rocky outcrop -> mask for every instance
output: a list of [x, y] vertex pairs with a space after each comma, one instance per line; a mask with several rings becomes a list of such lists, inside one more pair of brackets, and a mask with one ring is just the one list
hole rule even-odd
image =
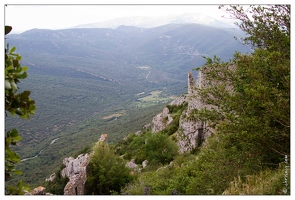
[[61, 172], [61, 176], [69, 178], [69, 182], [66, 185], [64, 189], [64, 195], [83, 195], [84, 193], [84, 188], [86, 180], [86, 168], [89, 162], [90, 158], [89, 154], [84, 154], [86, 155], [80, 154], [75, 160], [73, 157], [65, 158], [62, 163], [66, 166]]
[[179, 106], [185, 103], [186, 102], [187, 102], [186, 98], [188, 98], [186, 96], [188, 95], [183, 95], [175, 99], [171, 102], [170, 101], [169, 105], [174, 106], [172, 105]]
[[42, 186], [39, 186], [35, 188], [32, 190], [32, 192], [25, 193], [25, 195], [53, 195], [49, 193], [46, 193], [46, 189]]
[[194, 112], [203, 108], [209, 108], [213, 106], [203, 104], [200, 100], [196, 95], [196, 88], [206, 87], [205, 86], [206, 83], [203, 75], [200, 69], [197, 79], [196, 83], [194, 83], [193, 76], [189, 71], [188, 76], [188, 93], [186, 97], [186, 100], [188, 104], [188, 109], [183, 112], [179, 122], [179, 127], [177, 136], [179, 149], [180, 153], [185, 153], [183, 152], [191, 151], [197, 147], [202, 144], [203, 141], [212, 134], [212, 130], [207, 126], [206, 122], [204, 122], [194, 118], [193, 112]]
[[[203, 108], [210, 108], [210, 105], [205, 105], [198, 99], [197, 94], [196, 88], [206, 87], [206, 81], [200, 69], [198, 75], [197, 80], [198, 81], [194, 82], [194, 78], [191, 72], [188, 72], [188, 93], [172, 101], [169, 105], [174, 105], [179, 106], [185, 103], [189, 104], [188, 105], [188, 109], [184, 110], [180, 118], [179, 123], [179, 127], [177, 133], [177, 137], [179, 149], [179, 153], [189, 152], [201, 145], [204, 140], [212, 134], [212, 130], [207, 127], [206, 123], [194, 118], [193, 115], [194, 112]], [[152, 132], [156, 133], [161, 131], [170, 125], [173, 119], [169, 112], [169, 108], [165, 107], [162, 112], [153, 118], [152, 125]]]
[[179, 149], [180, 153], [189, 152], [201, 145], [204, 140], [211, 135], [211, 130], [207, 127], [205, 122], [198, 120], [193, 117], [193, 112], [206, 107], [211, 107], [208, 105], [204, 105], [196, 95], [196, 88], [204, 87], [204, 78], [201, 71], [199, 71], [196, 83], [194, 83], [193, 75], [189, 71], [188, 76], [188, 93], [186, 97], [186, 100], [188, 104], [188, 109], [183, 112], [179, 122], [179, 127], [177, 136]]
[[[166, 107], [165, 107], [162, 112], [158, 114], [158, 115], [154, 117], [151, 124], [152, 128], [152, 132], [155, 133], [162, 131], [164, 129], [170, 125], [173, 120], [172, 116], [171, 116], [168, 108]], [[186, 101], [186, 96], [184, 95], [177, 98], [170, 103], [168, 104], [172, 106], [174, 105], [177, 106], [184, 104]]]
[[48, 179], [46, 177], [45, 181], [52, 181], [50, 182], [54, 181], [54, 180], [56, 176], [56, 174], [54, 172], [53, 175], [52, 173]]
[[152, 123], [152, 132], [155, 133], [162, 131], [164, 129], [169, 126], [169, 125], [173, 120], [173, 119], [170, 114], [169, 111], [170, 110], [166, 107], [165, 107], [162, 112], [153, 118]]
[[108, 143], [108, 134], [102, 134], [99, 140], [102, 142]]
[[134, 159], [130, 160], [132, 161], [127, 162], [125, 166], [131, 169], [135, 172], [140, 172], [140, 169], [137, 164], [136, 164]]

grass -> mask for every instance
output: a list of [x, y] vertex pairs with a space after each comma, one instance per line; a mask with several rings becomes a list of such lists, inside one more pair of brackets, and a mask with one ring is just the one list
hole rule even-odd
[[246, 176], [246, 180], [242, 180], [240, 176], [236, 178], [230, 183], [230, 187], [222, 194], [227, 195], [290, 195], [290, 168], [286, 166], [282, 165], [276, 170], [267, 170], [263, 171], [256, 175], [252, 175]]
[[175, 98], [174, 96], [170, 96], [168, 97], [162, 94], [162, 91], [158, 90], [157, 90], [150, 92], [149, 95], [141, 98], [138, 98], [136, 101], [132, 106], [137, 107], [147, 107], [155, 105], [162, 103], [166, 103], [171, 101]]
[[126, 111], [124, 110], [122, 111], [108, 115], [105, 116], [101, 119], [107, 120], [111, 120], [109, 119], [120, 117], [125, 114], [126, 114]]

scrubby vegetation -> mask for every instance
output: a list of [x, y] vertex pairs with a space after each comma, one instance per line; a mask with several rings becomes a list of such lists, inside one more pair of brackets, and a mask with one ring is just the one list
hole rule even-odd
[[187, 109], [188, 104], [186, 103], [185, 103], [178, 106], [174, 105], [169, 105], [165, 106], [169, 109], [169, 112], [173, 120], [169, 126], [163, 130], [161, 132], [166, 134], [170, 136], [171, 135], [175, 133], [178, 130], [179, 126], [179, 120], [181, 115], [183, 111], [183, 110]]
[[108, 144], [98, 141], [93, 149], [94, 152], [88, 165], [87, 166], [87, 179], [85, 185], [85, 194], [103, 195], [107, 195], [113, 193], [120, 193], [122, 187], [127, 183], [131, 181], [133, 177], [131, 175], [129, 169], [125, 167], [126, 162], [122, 158], [118, 156], [113, 153], [112, 149], [109, 148]]
[[61, 195], [65, 194], [64, 193], [64, 188], [68, 182], [70, 180], [66, 177], [62, 177], [61, 172], [64, 167], [65, 167], [64, 165], [60, 165], [60, 167], [55, 173], [55, 179], [54, 177], [53, 181], [45, 181], [45, 185], [46, 191], [52, 194]]
[[[284, 163], [278, 169], [274, 170], [266, 170], [259, 173], [260, 174], [246, 176], [245, 180], [243, 181], [240, 176], [236, 178], [230, 183], [230, 187], [222, 194], [227, 195], [290, 195], [290, 170], [289, 166]], [[284, 187], [281, 186], [283, 182]]]

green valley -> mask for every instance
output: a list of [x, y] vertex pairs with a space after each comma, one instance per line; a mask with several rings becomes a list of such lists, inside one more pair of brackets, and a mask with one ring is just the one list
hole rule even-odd
[[31, 98], [35, 100], [37, 109], [34, 116], [28, 121], [23, 121], [9, 116], [5, 117], [5, 129], [17, 128], [23, 139], [15, 149], [22, 159], [26, 159], [17, 166], [23, 171], [23, 175], [14, 179], [22, 179], [34, 186], [40, 184], [59, 166], [63, 158], [74, 154], [87, 146], [91, 147], [103, 133], [107, 133], [111, 144], [123, 139], [128, 134], [139, 130], [157, 114], [174, 98], [186, 92], [187, 80], [187, 72], [198, 66], [202, 66], [206, 61], [202, 56], [211, 56], [218, 54], [224, 60], [228, 60], [236, 50], [245, 53], [251, 51], [249, 47], [243, 45], [235, 40], [234, 36], [243, 36], [242, 32], [234, 29], [218, 28], [195, 24], [170, 24], [153, 28], [144, 28], [121, 26], [116, 29], [99, 28], [54, 30], [35, 29], [19, 34], [8, 35], [6, 41], [11, 47], [16, 46], [16, 52], [22, 55], [22, 64], [29, 67], [27, 79], [19, 83], [20, 90], [31, 90]]

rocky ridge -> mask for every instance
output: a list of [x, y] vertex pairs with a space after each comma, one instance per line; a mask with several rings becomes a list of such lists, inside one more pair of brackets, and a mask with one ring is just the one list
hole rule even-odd
[[[196, 83], [195, 83], [192, 73], [188, 71], [188, 93], [172, 101], [169, 105], [174, 106], [172, 105], [178, 106], [185, 103], [188, 103], [188, 107], [181, 115], [179, 122], [179, 127], [177, 131], [177, 137], [179, 149], [179, 153], [189, 152], [196, 148], [196, 147], [200, 146], [205, 139], [210, 136], [213, 131], [208, 127], [207, 127], [206, 123], [199, 120], [193, 119], [190, 117], [193, 111], [206, 107], [210, 107], [210, 105], [204, 105], [196, 96], [196, 92], [195, 87], [204, 87], [205, 83], [203, 75], [201, 71], [199, 71]], [[153, 118], [152, 123], [152, 132], [157, 133], [168, 127], [173, 120], [171, 116], [167, 107], [165, 107], [162, 112], [157, 115], [157, 116]]]

